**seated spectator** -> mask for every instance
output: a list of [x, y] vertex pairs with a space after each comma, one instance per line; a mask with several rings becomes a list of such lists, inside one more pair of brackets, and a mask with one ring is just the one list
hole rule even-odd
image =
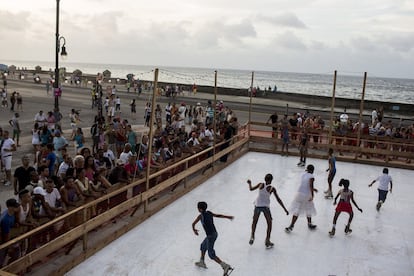
[[129, 184], [130, 182], [128, 177], [128, 173], [126, 171], [124, 167], [124, 162], [120, 159], [118, 159], [116, 163], [116, 165], [111, 171], [108, 177], [109, 182], [113, 185], [117, 183]]
[[79, 168], [77, 169], [76, 170], [76, 174], [75, 185], [77, 185], [82, 194], [85, 198], [95, 199], [99, 197], [99, 194], [95, 191], [93, 189], [92, 181], [89, 180], [85, 175], [85, 169], [83, 168]]
[[127, 163], [130, 156], [134, 154], [132, 153], [131, 148], [131, 144], [127, 143], [126, 143], [122, 152], [119, 157], [120, 161], [121, 159], [124, 165], [125, 164]]
[[62, 186], [60, 190], [62, 201], [63, 202], [66, 209], [70, 207], [77, 207], [83, 204], [84, 202], [84, 197], [80, 191], [78, 187], [74, 182], [74, 177], [68, 174], [64, 180], [64, 186]]
[[91, 181], [93, 181], [95, 172], [96, 172], [95, 160], [93, 156], [89, 156], [85, 158], [85, 164], [84, 171], [86, 178], [87, 178]]
[[100, 191], [104, 191], [112, 186], [108, 179], [106, 177], [107, 173], [107, 169], [104, 167], [102, 167], [98, 169], [98, 170], [95, 174], [93, 184], [92, 183], [94, 190]]
[[128, 179], [131, 181], [133, 181], [140, 176], [140, 172], [136, 161], [136, 155], [131, 155], [129, 158], [128, 162], [124, 167], [128, 175]]

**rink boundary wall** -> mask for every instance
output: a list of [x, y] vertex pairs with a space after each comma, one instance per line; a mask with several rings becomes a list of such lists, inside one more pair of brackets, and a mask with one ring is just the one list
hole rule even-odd
[[[4, 267], [0, 271], [0, 275], [10, 275], [24, 273], [30, 267], [30, 275], [62, 275], [94, 254], [165, 207], [189, 192], [226, 167], [249, 151], [280, 154], [282, 141], [280, 137], [280, 132], [272, 133], [271, 125], [258, 122], [252, 122], [240, 128], [238, 135], [233, 137], [230, 146], [224, 149], [220, 149], [226, 141], [221, 142], [212, 147], [190, 156], [167, 167], [158, 171], [154, 171], [149, 175], [150, 188], [146, 191], [145, 184], [147, 179], [140, 179], [128, 185], [115, 184], [113, 191], [93, 201], [75, 209], [0, 246], [0, 251], [17, 245], [37, 243], [38, 247]], [[413, 162], [409, 163], [405, 162], [414, 158], [412, 141], [393, 139], [386, 139], [370, 136], [358, 137], [354, 135], [343, 136], [339, 135], [329, 135], [329, 131], [321, 130], [311, 130], [308, 157], [326, 159], [328, 148], [333, 148], [337, 154], [337, 160], [348, 162], [409, 169], [414, 169]], [[298, 139], [291, 139], [289, 155], [299, 156]], [[59, 230], [69, 222], [73, 226], [60, 234]], [[229, 155], [228, 162], [224, 163], [217, 161], [225, 154]], [[38, 239], [41, 235], [49, 240], [42, 244]], [[291, 130], [291, 134], [300, 135], [300, 130]], [[177, 187], [176, 191], [172, 194], [168, 191], [173, 187]], [[208, 151], [213, 151], [213, 155], [208, 158]], [[314, 142], [313, 138], [317, 137], [318, 142]], [[98, 214], [92, 216], [93, 211]]]

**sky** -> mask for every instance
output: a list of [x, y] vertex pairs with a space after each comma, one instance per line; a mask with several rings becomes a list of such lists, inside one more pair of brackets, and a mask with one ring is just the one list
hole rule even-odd
[[[206, 1], [186, 0], [145, 1], [141, 0], [60, 0], [60, 34], [66, 38], [66, 46], [69, 62], [169, 66], [223, 69], [241, 69], [245, 70], [316, 73], [332, 73], [334, 69], [340, 72], [360, 74], [365, 71], [374, 76], [413, 78], [414, 50], [414, 1], [410, 0], [295, 0], [237, 0], [212, 0]], [[0, 32], [2, 37], [0, 45], [0, 63], [7, 60], [53, 61], [55, 48], [56, 1], [50, 0], [0, 0]]]

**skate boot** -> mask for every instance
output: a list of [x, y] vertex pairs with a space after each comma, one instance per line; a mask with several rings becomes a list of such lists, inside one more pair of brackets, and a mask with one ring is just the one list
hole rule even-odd
[[266, 249], [269, 249], [273, 247], [274, 246], [274, 242], [273, 244], [270, 240], [265, 242]]
[[329, 234], [332, 238], [335, 234], [335, 228], [331, 228], [333, 229], [329, 232]]
[[317, 226], [311, 223], [308, 223], [308, 228], [311, 230], [315, 230]]
[[302, 166], [302, 162], [303, 163], [301, 160], [298, 164], [297, 162], [297, 166]]
[[344, 232], [347, 234], [348, 234], [352, 233], [352, 229], [350, 229], [350, 225], [346, 225]]
[[203, 268], [207, 268], [206, 264], [205, 264], [204, 260], [200, 259], [200, 261], [196, 262], [195, 263], [196, 266]]
[[328, 199], [333, 199], [333, 195], [332, 192], [327, 191], [329, 192], [325, 194], [325, 198]]
[[288, 226], [290, 227], [286, 227], [285, 230], [286, 233], [289, 233], [293, 231], [293, 226]]
[[249, 241], [249, 243], [251, 246], [254, 242], [254, 237], [251, 237]]
[[381, 207], [383, 202], [381, 201], [379, 201], [376, 206], [377, 211], [379, 211]]
[[223, 275], [225, 276], [229, 275], [229, 274], [233, 269], [229, 264], [222, 262], [221, 265], [223, 269]]

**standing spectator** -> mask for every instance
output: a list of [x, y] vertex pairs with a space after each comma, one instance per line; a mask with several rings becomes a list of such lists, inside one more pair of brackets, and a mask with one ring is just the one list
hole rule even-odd
[[9, 131], [5, 130], [3, 133], [3, 139], [1, 142], [0, 149], [1, 147], [1, 152], [2, 162], [5, 169], [6, 175], [6, 179], [4, 185], [8, 187], [11, 183], [11, 170], [12, 156], [14, 151], [16, 151], [16, 145], [14, 141], [9, 136]]
[[369, 184], [369, 188], [370, 187], [377, 181], [379, 182], [378, 189], [378, 202], [376, 206], [377, 211], [379, 211], [382, 205], [385, 201], [388, 193], [388, 188], [390, 184], [389, 192], [392, 193], [393, 185], [392, 178], [389, 174], [389, 172], [388, 168], [384, 168], [383, 170], [383, 174], [382, 175], [378, 177]]
[[270, 121], [272, 124], [272, 136], [273, 138], [277, 138], [277, 134], [278, 124], [277, 126], [278, 120], [278, 116], [276, 111], [271, 115], [270, 116], [266, 123], [269, 124]]
[[53, 116], [55, 120], [55, 129], [57, 129], [61, 131], [62, 131], [61, 125], [61, 121], [63, 117], [63, 116], [59, 110], [60, 109], [56, 107], [53, 112]]
[[15, 140], [17, 144], [17, 147], [20, 147], [19, 140], [21, 129], [20, 130], [20, 125], [18, 120], [19, 116], [20, 118], [19, 113], [16, 112], [11, 120], [9, 120], [10, 127], [11, 125], [13, 129], [13, 140]]
[[55, 151], [56, 157], [57, 155], [57, 160], [59, 164], [63, 161], [63, 151], [65, 151], [66, 150], [68, 146], [68, 142], [67, 139], [62, 136], [60, 130], [55, 130], [55, 136], [53, 139], [53, 143]]
[[46, 165], [48, 166], [49, 170], [49, 174], [50, 176], [54, 176], [55, 174], [55, 167], [57, 159], [57, 157], [54, 151], [54, 145], [52, 144], [48, 144], [47, 147], [48, 152], [46, 158]]
[[38, 123], [39, 127], [43, 127], [47, 122], [46, 116], [44, 114], [42, 110], [40, 110], [39, 113], [36, 114], [34, 118], [34, 122], [37, 123]]
[[118, 95], [115, 100], [115, 111], [119, 111], [117, 112], [121, 113], [121, 100]]
[[2, 99], [2, 107], [8, 107], [7, 91], [3, 88], [2, 91], [1, 95]]
[[136, 116], [136, 100], [134, 99], [132, 99], [130, 104], [131, 110], [131, 117], [132, 115], [134, 119]]
[[[282, 146], [282, 156], [286, 155], [287, 157], [289, 154], [289, 123], [287, 118], [287, 114], [286, 113], [281, 121], [281, 130]], [[286, 154], [285, 151], [285, 147], [286, 149]]]
[[298, 130], [299, 126], [298, 119], [298, 114], [295, 112], [294, 112], [289, 120], [289, 122], [291, 130], [291, 136], [292, 140], [296, 140], [298, 135]]
[[162, 110], [159, 104], [157, 104], [155, 111], [155, 115], [156, 123], [157, 127], [162, 127]]
[[16, 91], [15, 91], [11, 94], [10, 99], [11, 106], [10, 110], [13, 111], [14, 111], [15, 103], [16, 105]]
[[33, 128], [32, 131], [32, 143], [34, 151], [35, 154], [37, 150], [41, 143], [40, 138], [40, 131], [38, 123], [35, 123]]
[[299, 143], [300, 158], [300, 162], [296, 165], [303, 167], [306, 165], [306, 161], [308, 148], [309, 140], [308, 130], [305, 127], [302, 131], [302, 132]]
[[131, 125], [129, 123], [127, 126], [126, 133], [127, 137], [127, 141], [130, 145], [131, 143], [131, 149], [132, 153], [134, 153], [136, 152], [137, 136], [135, 131], [133, 130]]
[[50, 81], [47, 81], [46, 84], [46, 89], [47, 95], [49, 95], [50, 87]]
[[[17, 219], [16, 218], [16, 214], [19, 210], [20, 205], [15, 198], [11, 198], [6, 201], [6, 205], [7, 209], [1, 214], [0, 229], [1, 227], [1, 243], [5, 243], [10, 240], [18, 236], [19, 232]], [[10, 263], [17, 259], [20, 253], [19, 247], [11, 246], [6, 249], [0, 250], [0, 264], [3, 265], [7, 255], [11, 257], [8, 262]]]
[[15, 170], [14, 175], [14, 194], [16, 195], [22, 190], [30, 183], [31, 177], [31, 173], [35, 171], [34, 167], [30, 166], [30, 159], [28, 155], [24, 155], [22, 158], [22, 165]]
[[17, 111], [23, 111], [22, 106], [23, 99], [20, 93], [18, 92], [17, 91], [16, 99], [17, 107]]
[[165, 108], [166, 122], [169, 122], [167, 123], [171, 124], [171, 111], [172, 107], [170, 102], [169, 101]]
[[71, 109], [71, 113], [69, 114], [71, 129], [72, 129], [72, 133], [70, 139], [74, 139], [73, 138], [76, 132], [77, 126], [77, 124], [81, 121], [80, 119], [79, 112], [75, 111], [75, 109]]
[[307, 218], [308, 226], [309, 230], [314, 230], [316, 227], [316, 225], [312, 224], [312, 216], [316, 215], [316, 211], [314, 205], [313, 198], [314, 200], [314, 192], [318, 192], [314, 187], [314, 178], [313, 174], [314, 170], [314, 165], [308, 165], [305, 172], [301, 178], [301, 183], [299, 187], [298, 191], [293, 201], [291, 206], [290, 211], [293, 214], [291, 224], [284, 229], [288, 234], [292, 231], [297, 220], [300, 215], [305, 214]]
[[328, 187], [327, 191], [323, 192], [325, 193], [325, 198], [330, 199], [328, 198], [333, 198], [332, 187], [332, 183], [334, 178], [336, 174], [336, 159], [335, 157], [333, 148], [329, 148], [328, 153], [328, 162], [329, 166], [327, 170], [325, 171], [329, 172], [328, 179]]

